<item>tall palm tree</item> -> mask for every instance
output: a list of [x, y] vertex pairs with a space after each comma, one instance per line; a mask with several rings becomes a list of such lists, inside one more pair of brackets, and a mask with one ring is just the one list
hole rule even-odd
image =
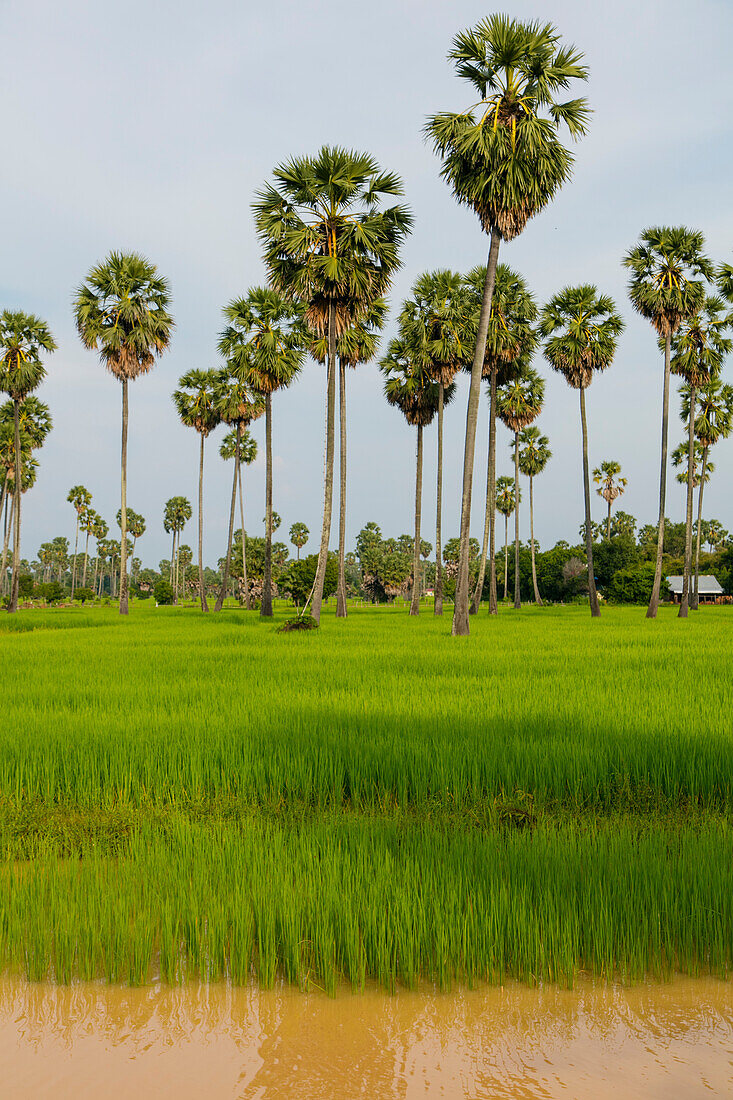
[[552, 24], [524, 23], [503, 15], [493, 15], [456, 36], [448, 58], [455, 62], [457, 74], [469, 82], [479, 101], [462, 113], [440, 113], [429, 120], [425, 130], [443, 161], [441, 175], [450, 185], [458, 202], [472, 207], [491, 239], [471, 373], [464, 451], [459, 563], [452, 632], [459, 635], [469, 634], [469, 540], [475, 441], [487, 332], [501, 239], [509, 241], [523, 231], [528, 220], [540, 211], [571, 176], [573, 157], [557, 138], [562, 125], [575, 140], [585, 133], [590, 110], [582, 97], [559, 103], [558, 98], [574, 80], [586, 80], [588, 73], [579, 51], [563, 45]]
[[[697, 611], [699, 603], [699, 566], [702, 522], [703, 492], [706, 476], [709, 449], [721, 439], [728, 437], [733, 429], [733, 386], [723, 383], [717, 375], [699, 389], [697, 397], [697, 414], [695, 418], [695, 436], [702, 446], [700, 481], [698, 493], [698, 509], [695, 560], [695, 576], [692, 600], [692, 608]], [[684, 382], [681, 388], [682, 405], [681, 414], [684, 422], [689, 423], [692, 405], [690, 387]]]
[[600, 611], [594, 576], [587, 424], [586, 417], [585, 391], [592, 381], [595, 373], [605, 370], [612, 362], [619, 337], [623, 330], [624, 324], [611, 297], [599, 294], [596, 287], [588, 284], [575, 287], [567, 287], [552, 298], [543, 309], [539, 329], [545, 340], [544, 353], [551, 366], [563, 375], [568, 384], [579, 391], [582, 440], [586, 547], [588, 570], [589, 601], [592, 617], [599, 617]]
[[514, 608], [521, 608], [519, 569], [519, 472], [520, 468], [519, 455], [519, 433], [530, 425], [541, 411], [544, 398], [544, 381], [531, 367], [525, 366], [519, 376], [501, 388], [497, 395], [497, 412], [504, 425], [514, 433], [513, 450], [514, 462], [515, 494], [514, 594]]
[[88, 562], [89, 537], [94, 534], [95, 527], [101, 518], [97, 512], [88, 506], [81, 519], [80, 527], [85, 536], [84, 564], [82, 574], [82, 587], [86, 587]]
[[409, 345], [412, 355], [426, 373], [438, 383], [439, 391], [437, 422], [436, 550], [436, 570], [434, 615], [443, 615], [442, 521], [443, 454], [443, 424], [446, 387], [451, 386], [458, 371], [469, 362], [472, 335], [470, 325], [470, 301], [460, 274], [444, 269], [423, 273], [412, 286], [411, 297], [404, 303], [400, 317], [401, 336]]
[[300, 312], [277, 290], [255, 286], [242, 298], [232, 300], [224, 309], [227, 325], [219, 340], [219, 350], [228, 361], [230, 371], [265, 402], [266, 485], [266, 541], [263, 585], [260, 616], [272, 617], [272, 394], [290, 385], [299, 373], [305, 353], [305, 335]]
[[75, 296], [75, 317], [77, 329], [84, 345], [99, 352], [101, 362], [122, 384], [121, 497], [122, 529], [121, 534], [121, 559], [120, 614], [128, 614], [128, 593], [126, 564], [127, 548], [127, 485], [128, 383], [151, 369], [155, 361], [169, 346], [174, 323], [169, 311], [171, 299], [168, 282], [147, 259], [136, 253], [111, 252], [105, 261], [91, 269]]
[[529, 480], [530, 536], [532, 575], [534, 600], [538, 606], [542, 606], [542, 600], [538, 588], [536, 566], [536, 555], [534, 535], [533, 498], [533, 486], [534, 478], [543, 472], [552, 454], [549, 448], [549, 439], [535, 426], [531, 426], [524, 429], [519, 435], [519, 439], [522, 449], [519, 453], [519, 467], [521, 471]]
[[[93, 587], [96, 592], [97, 576], [100, 564], [102, 564], [105, 551], [105, 542], [108, 531], [108, 525], [101, 516], [97, 516], [92, 533], [97, 544], [96, 551], [95, 571]], [[100, 580], [99, 595], [101, 598], [103, 576], [100, 569]]]
[[[144, 535], [146, 528], [146, 522], [144, 517], [140, 513], [133, 512], [132, 517], [132, 522], [128, 524], [128, 531], [132, 539], [132, 554], [134, 558], [137, 540]], [[132, 575], [132, 568], [129, 573]]]
[[702, 233], [681, 227], [652, 227], [642, 233], [640, 243], [625, 255], [623, 263], [631, 272], [628, 291], [635, 310], [650, 321], [656, 333], [664, 342], [664, 375], [662, 405], [661, 450], [658, 533], [654, 583], [647, 613], [647, 618], [656, 618], [660, 596], [665, 519], [669, 400], [672, 338], [684, 320], [691, 317], [702, 307], [705, 298], [704, 279], [712, 279], [714, 267], [704, 253], [704, 239]]
[[300, 551], [307, 542], [310, 534], [309, 530], [305, 523], [301, 522], [297, 522], [290, 526], [289, 534], [291, 543], [296, 547], [297, 555], [297, 560], [299, 560]]
[[251, 402], [238, 390], [236, 410], [233, 401], [233, 390], [228, 387], [217, 399], [220, 413], [236, 412], [236, 419], [232, 421], [223, 416], [227, 423], [235, 423], [236, 427], [225, 436], [220, 446], [219, 454], [222, 459], [233, 462], [233, 478], [226, 554], [221, 587], [215, 606], [215, 611], [221, 610], [226, 595], [230, 574], [237, 487], [239, 487], [241, 521], [243, 536], [242, 550], [243, 562], [243, 580], [245, 595], [245, 606], [248, 611], [250, 607], [246, 568], [246, 534], [244, 526], [244, 514], [242, 484], [242, 465], [251, 464], [257, 456], [257, 443], [244, 426], [265, 412], [265, 403], [254, 394], [250, 394]]
[[198, 572], [201, 609], [204, 613], [209, 610], [205, 592], [203, 568], [203, 495], [204, 451], [205, 441], [210, 433], [220, 422], [215, 401], [215, 389], [219, 373], [214, 370], [199, 370], [193, 369], [179, 378], [179, 389], [174, 392], [173, 400], [182, 423], [199, 433], [200, 441], [198, 506]]
[[[2, 504], [5, 509], [5, 516], [2, 557], [0, 566], [1, 590], [4, 595], [7, 579], [8, 556], [11, 536], [13, 531], [15, 514], [16, 452], [14, 427], [12, 422], [0, 425], [0, 462], [3, 468]], [[21, 459], [21, 481], [23, 471], [31, 458], [31, 449], [29, 439], [22, 431], [19, 436]]]
[[671, 340], [671, 372], [683, 378], [688, 387], [687, 399], [688, 411], [688, 475], [686, 479], [686, 530], [683, 578], [683, 588], [678, 617], [688, 617], [690, 582], [692, 567], [693, 504], [693, 480], [692, 471], [694, 466], [696, 397], [697, 390], [719, 372], [725, 355], [731, 350], [733, 343], [726, 334], [733, 318], [724, 314], [725, 304], [718, 296], [708, 296], [700, 310], [683, 321]]
[[[386, 355], [379, 364], [385, 379], [384, 388], [388, 402], [400, 409], [408, 424], [417, 428], [415, 500], [415, 524], [413, 546], [412, 592], [410, 615], [419, 615], [421, 562], [420, 558], [423, 448], [423, 429], [430, 424], [437, 413], [441, 387], [421, 366], [419, 362], [411, 358], [409, 345], [399, 338], [390, 342]], [[452, 397], [452, 385], [447, 390]]]
[[514, 478], [503, 476], [496, 480], [496, 507], [505, 519], [504, 572], [504, 587], [503, 600], [507, 601], [508, 589], [508, 521], [515, 508], [516, 500], [515, 494], [516, 488], [516, 483]]
[[[505, 385], [520, 373], [524, 362], [528, 362], [537, 344], [537, 335], [533, 327], [537, 314], [537, 305], [523, 277], [503, 263], [497, 265], [496, 275], [489, 317], [482, 375], [489, 383], [489, 415], [486, 494], [483, 538], [477, 583], [469, 612], [477, 614], [483, 590], [488, 555], [490, 577], [489, 594], [489, 614], [497, 614], [495, 550], [496, 419], [498, 387]], [[484, 267], [480, 265], [466, 275], [465, 284], [472, 301], [472, 317], [474, 332], [479, 327], [486, 273]]]
[[71, 598], [73, 601], [75, 586], [79, 529], [82, 518], [89, 508], [92, 498], [92, 494], [82, 485], [76, 485], [70, 490], [67, 496], [67, 502], [71, 503], [75, 509], [76, 517], [74, 549], [74, 555], [72, 568], [71, 587]]
[[611, 511], [614, 501], [624, 493], [628, 482], [625, 477], [620, 477], [622, 467], [616, 460], [606, 460], [593, 470], [593, 482], [598, 486], [596, 493], [606, 501], [608, 509], [607, 516], [606, 536], [609, 540], [611, 536]]
[[413, 221], [405, 205], [382, 206], [384, 199], [403, 195], [402, 181], [396, 174], [383, 172], [371, 155], [325, 145], [316, 156], [294, 158], [273, 170], [274, 181], [258, 192], [254, 206], [257, 231], [263, 246], [264, 258], [273, 287], [304, 308], [310, 329], [328, 340], [326, 420], [326, 457], [323, 518], [317, 569], [313, 592], [312, 615], [319, 622], [332, 519], [337, 341], [340, 334], [364, 318], [370, 305], [386, 294], [399, 263], [399, 248]]
[[13, 560], [9, 612], [17, 612], [20, 558], [22, 475], [22, 459], [20, 435], [20, 413], [22, 405], [34, 389], [40, 385], [46, 373], [42, 357], [56, 350], [56, 343], [46, 323], [35, 315], [6, 310], [0, 316], [0, 389], [7, 393], [13, 402], [14, 446], [15, 467], [13, 484], [14, 494]]
[[178, 597], [178, 581], [176, 549], [177, 544], [180, 540], [180, 535], [192, 515], [192, 508], [190, 503], [184, 496], [176, 496], [169, 499], [165, 504], [163, 525], [166, 533], [172, 534], [172, 547], [169, 577], [169, 581], [174, 590], [174, 599], [177, 604]]

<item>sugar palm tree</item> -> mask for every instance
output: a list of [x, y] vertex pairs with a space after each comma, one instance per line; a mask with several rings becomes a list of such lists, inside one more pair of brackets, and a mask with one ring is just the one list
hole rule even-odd
[[471, 373], [464, 451], [459, 563], [452, 632], [461, 635], [469, 633], [469, 538], [475, 441], [486, 339], [501, 240], [511, 240], [523, 231], [527, 221], [545, 207], [572, 172], [573, 157], [560, 141], [557, 133], [563, 125], [574, 140], [585, 133], [590, 110], [582, 97], [559, 103], [558, 98], [576, 80], [585, 80], [588, 74], [579, 51], [563, 45], [552, 24], [526, 23], [501, 15], [493, 15], [456, 36], [448, 58], [455, 62], [457, 74], [468, 82], [479, 101], [464, 112], [440, 113], [429, 120], [425, 130], [443, 161], [441, 175], [450, 185], [458, 202], [473, 208], [491, 239]]
[[221, 610], [229, 581], [237, 487], [239, 487], [240, 513], [243, 536], [242, 548], [243, 560], [243, 580], [246, 610], [250, 609], [246, 564], [246, 534], [244, 524], [244, 513], [241, 466], [255, 460], [258, 446], [247, 430], [249, 424], [265, 413], [266, 400], [252, 390], [236, 366], [231, 365], [220, 373], [215, 395], [216, 406], [221, 420], [235, 428], [225, 436], [220, 448], [220, 456], [226, 461], [232, 460], [233, 470], [227, 548], [221, 587], [215, 606], [215, 611]]
[[703, 279], [712, 279], [714, 271], [712, 264], [704, 254], [704, 240], [701, 233], [681, 227], [654, 227], [643, 231], [639, 244], [625, 255], [623, 263], [630, 270], [629, 295], [635, 310], [650, 321], [656, 333], [664, 342], [664, 375], [662, 405], [661, 450], [658, 533], [654, 583], [647, 613], [647, 618], [656, 618], [660, 595], [665, 518], [669, 398], [672, 338], [684, 320], [693, 316], [703, 306], [705, 295]]
[[13, 487], [14, 494], [13, 551], [12, 579], [8, 612], [17, 612], [20, 556], [22, 477], [22, 458], [20, 436], [20, 419], [21, 407], [33, 390], [39, 386], [45, 376], [44, 355], [52, 353], [56, 347], [56, 343], [46, 323], [35, 315], [6, 310], [0, 316], [0, 389], [9, 395], [13, 403], [14, 441], [15, 465]]
[[[137, 540], [144, 535], [146, 528], [146, 520], [141, 514], [133, 512], [132, 523], [128, 524], [128, 531], [132, 539], [132, 553], [134, 558]], [[129, 572], [132, 574], [132, 570]]]
[[521, 603], [519, 573], [519, 502], [520, 498], [519, 479], [519, 434], [535, 420], [541, 411], [544, 398], [544, 381], [531, 367], [525, 366], [519, 376], [501, 388], [497, 395], [497, 413], [502, 421], [514, 434], [513, 447], [515, 487], [515, 534], [514, 555], [515, 561], [514, 584], [514, 607], [519, 610]]
[[686, 479], [686, 529], [683, 588], [678, 617], [688, 617], [690, 582], [692, 567], [693, 497], [694, 479], [691, 473], [694, 464], [696, 397], [697, 390], [719, 372], [725, 355], [731, 350], [732, 342], [726, 334], [729, 330], [732, 318], [724, 313], [725, 305], [722, 299], [716, 296], [708, 296], [700, 310], [682, 322], [671, 341], [671, 372], [683, 378], [688, 386], [688, 472]]
[[200, 441], [198, 506], [198, 572], [201, 609], [204, 613], [209, 610], [205, 592], [203, 568], [203, 495], [204, 451], [205, 441], [210, 433], [220, 422], [215, 401], [215, 389], [219, 372], [212, 370], [201, 370], [193, 369], [179, 378], [179, 389], [174, 392], [173, 400], [182, 423], [199, 433]]
[[607, 540], [611, 538], [611, 511], [614, 501], [624, 493], [628, 482], [625, 477], [620, 477], [621, 471], [621, 465], [614, 460], [606, 460], [593, 470], [593, 481], [598, 487], [596, 491], [606, 502], [608, 507], [606, 533]]
[[121, 499], [122, 526], [121, 535], [121, 559], [120, 614], [128, 614], [128, 594], [126, 565], [127, 545], [126, 515], [127, 505], [128, 383], [150, 371], [155, 361], [169, 346], [174, 323], [170, 313], [170, 294], [168, 282], [147, 259], [136, 253], [111, 252], [104, 262], [91, 269], [75, 296], [75, 317], [77, 329], [84, 345], [88, 348], [98, 350], [102, 363], [122, 384]]
[[401, 338], [409, 344], [412, 355], [422, 368], [439, 386], [437, 425], [436, 551], [436, 570], [434, 615], [443, 615], [442, 522], [443, 452], [443, 425], [446, 387], [451, 386], [458, 371], [468, 363], [472, 338], [471, 321], [471, 303], [460, 274], [444, 269], [423, 273], [414, 283], [410, 298], [404, 303], [400, 317]]
[[88, 563], [88, 557], [89, 539], [94, 533], [96, 525], [101, 518], [97, 512], [90, 507], [87, 507], [81, 518], [80, 525], [80, 529], [85, 535], [84, 563], [82, 574], [82, 587], [86, 587]]
[[76, 571], [76, 563], [78, 547], [78, 538], [81, 519], [91, 504], [92, 494], [82, 485], [78, 485], [71, 488], [67, 496], [67, 501], [73, 505], [76, 515], [74, 550], [74, 555], [72, 568], [71, 587], [71, 599], [73, 600], [75, 587]]
[[250, 289], [245, 297], [233, 300], [224, 309], [227, 325], [219, 340], [219, 348], [236, 377], [265, 401], [266, 483], [266, 541], [263, 585], [260, 616], [272, 617], [272, 394], [290, 385], [299, 373], [305, 353], [305, 337], [301, 314], [281, 293], [269, 288], [255, 287]]
[[[108, 525], [101, 516], [97, 516], [95, 522], [92, 532], [96, 542], [96, 553], [95, 570], [93, 587], [96, 592], [97, 577], [99, 568], [102, 563], [105, 551], [104, 550], [106, 537], [108, 533]], [[101, 598], [102, 588], [102, 576], [100, 570], [100, 580], [99, 595]]]
[[[723, 383], [717, 375], [700, 388], [697, 397], [697, 414], [695, 418], [695, 434], [702, 447], [700, 483], [698, 494], [698, 509], [695, 557], [695, 576], [692, 600], [692, 608], [697, 610], [699, 602], [699, 579], [700, 535], [702, 523], [703, 493], [707, 470], [709, 449], [720, 440], [729, 436], [733, 427], [733, 387]], [[681, 388], [682, 405], [681, 414], [684, 422], [689, 423], [692, 405], [690, 387], [684, 382]]]
[[289, 533], [291, 543], [296, 547], [297, 556], [298, 561], [301, 548], [308, 542], [310, 531], [304, 522], [296, 522], [291, 527]]
[[316, 334], [327, 338], [326, 454], [323, 519], [317, 569], [313, 592], [312, 615], [319, 622], [332, 519], [337, 341], [340, 334], [364, 318], [370, 305], [386, 294], [399, 263], [399, 247], [413, 223], [408, 209], [399, 203], [384, 207], [384, 200], [403, 195], [402, 181], [396, 174], [383, 172], [371, 155], [325, 145], [315, 156], [294, 158], [273, 170], [274, 182], [259, 190], [254, 206], [257, 231], [263, 246], [264, 258], [273, 287], [304, 308], [308, 324]]
[[515, 508], [516, 499], [515, 494], [516, 483], [514, 478], [503, 476], [496, 480], [496, 507], [505, 519], [504, 572], [504, 589], [503, 600], [507, 601], [508, 589], [508, 521]]
[[163, 525], [165, 531], [172, 535], [172, 546], [169, 581], [174, 590], [174, 599], [177, 603], [179, 589], [178, 580], [176, 548], [180, 540], [180, 535], [192, 515], [192, 508], [190, 503], [184, 496], [176, 496], [169, 499], [165, 504]]
[[[14, 427], [12, 423], [0, 425], [0, 459], [3, 469], [2, 504], [5, 510], [2, 558], [0, 566], [1, 590], [5, 592], [7, 577], [8, 558], [11, 535], [14, 529], [16, 496], [15, 491], [17, 465]], [[21, 476], [31, 457], [31, 447], [27, 436], [21, 432], [19, 437], [21, 460]]]
[[545, 340], [544, 353], [551, 366], [563, 375], [568, 384], [579, 391], [583, 458], [583, 482], [585, 509], [585, 528], [590, 610], [593, 617], [599, 617], [600, 611], [594, 576], [587, 423], [586, 418], [585, 391], [592, 381], [595, 373], [605, 370], [612, 362], [619, 337], [623, 330], [624, 324], [611, 297], [599, 294], [595, 286], [584, 285], [566, 288], [551, 299], [542, 311], [539, 328]]
[[[421, 366], [419, 362], [411, 358], [409, 345], [399, 338], [390, 342], [387, 353], [379, 365], [385, 379], [384, 388], [386, 397], [389, 403], [399, 408], [408, 423], [417, 428], [415, 500], [415, 524], [413, 546], [412, 592], [410, 615], [419, 615], [421, 565], [420, 561], [423, 446], [423, 429], [431, 423], [438, 411], [440, 386]], [[447, 390], [452, 397], [452, 385]]]
[[[490, 580], [489, 589], [489, 614], [497, 614], [497, 601], [495, 556], [495, 503], [497, 390], [521, 373], [522, 363], [528, 361], [537, 344], [537, 335], [533, 326], [537, 315], [536, 303], [523, 277], [503, 263], [497, 265], [496, 275], [488, 324], [482, 376], [489, 384], [489, 411], [486, 494], [483, 537], [477, 582], [470, 611], [477, 614], [483, 590], [488, 555]], [[465, 284], [471, 299], [473, 328], [475, 333], [480, 321], [486, 272], [480, 264], [466, 275]]]
[[533, 499], [533, 486], [534, 478], [543, 472], [552, 454], [549, 448], [549, 439], [535, 426], [530, 426], [521, 431], [519, 438], [519, 442], [522, 448], [519, 453], [519, 467], [521, 471], [529, 480], [530, 536], [532, 575], [534, 600], [538, 606], [542, 606], [542, 600], [539, 592], [537, 580], [534, 532]]
[[693, 490], [699, 488], [702, 483], [708, 484], [711, 476], [715, 470], [715, 466], [710, 460], [706, 458], [704, 474], [702, 470], [702, 462], [704, 449], [698, 438], [693, 439], [693, 455], [692, 464], [690, 464], [689, 447], [689, 440], [685, 440], [672, 450], [670, 457], [672, 466], [679, 471], [676, 475], [676, 480], [679, 484], [686, 485], [691, 484]]

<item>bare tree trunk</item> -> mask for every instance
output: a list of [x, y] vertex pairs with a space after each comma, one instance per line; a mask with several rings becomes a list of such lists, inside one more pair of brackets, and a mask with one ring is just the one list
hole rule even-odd
[[267, 393], [266, 398], [266, 502], [266, 516], [265, 553], [263, 587], [260, 612], [261, 617], [273, 617], [272, 598], [272, 428], [271, 405], [272, 397], [271, 393]]
[[237, 474], [240, 456], [241, 422], [237, 421], [236, 430], [236, 446], [234, 460], [234, 469], [230, 509], [226, 558], [221, 588], [214, 607], [215, 612], [221, 611], [226, 594], [229, 578], [235, 511], [236, 506]]
[[438, 400], [437, 457], [436, 515], [436, 571], [434, 595], [434, 615], [439, 616], [443, 614], [444, 587], [443, 582], [442, 549], [442, 492], [443, 470], [443, 427], [444, 405], [444, 385], [440, 382]]
[[590, 479], [589, 471], [588, 440], [585, 401], [585, 388], [580, 386], [580, 409], [582, 433], [583, 468], [583, 479], [585, 510], [586, 546], [588, 573], [589, 603], [592, 617], [600, 617], [600, 610], [594, 575], [591, 516]]
[[345, 365], [339, 358], [339, 390], [340, 412], [340, 467], [339, 531], [338, 570], [337, 603], [336, 614], [337, 618], [347, 617], [346, 585], [345, 580], [345, 529], [346, 525], [347, 459], [346, 389]]
[[536, 566], [536, 558], [534, 534], [533, 511], [533, 476], [530, 474], [529, 481], [530, 530], [531, 559], [534, 600], [537, 606], [542, 606], [543, 604], [538, 588]]
[[17, 612], [20, 559], [21, 505], [22, 489], [22, 475], [20, 445], [19, 411], [20, 403], [18, 399], [14, 399], [14, 447], [15, 469], [14, 502], [13, 549], [12, 576], [8, 611], [12, 613]]
[[85, 545], [84, 562], [82, 580], [82, 587], [86, 587], [87, 574], [88, 562], [88, 546], [90, 533], [87, 529], [86, 534]]
[[611, 534], [611, 515], [612, 501], [610, 498], [608, 501], [607, 526], [607, 539], [610, 540]]
[[242, 555], [243, 565], [242, 580], [244, 591], [245, 609], [250, 611], [251, 607], [250, 595], [248, 583], [246, 557], [246, 532], [244, 524], [244, 511], [241, 462], [238, 466], [238, 477], [240, 512], [240, 517], [242, 537]]
[[410, 615], [419, 615], [421, 589], [420, 578], [421, 507], [422, 487], [423, 453], [423, 425], [417, 425], [416, 476], [415, 501], [415, 530], [413, 560], [413, 582]]
[[120, 597], [119, 612], [125, 615], [129, 614], [128, 599], [127, 556], [127, 506], [126, 502], [127, 488], [127, 449], [128, 427], [128, 380], [122, 379], [122, 434], [121, 457], [121, 506]]
[[690, 413], [688, 431], [687, 491], [686, 496], [686, 516], [685, 549], [683, 576], [683, 588], [678, 617], [688, 617], [689, 605], [690, 579], [692, 564], [693, 487], [694, 462], [694, 448], [695, 436], [694, 431], [696, 388], [691, 385], [690, 390]]
[[13, 530], [13, 524], [15, 508], [15, 498], [14, 494], [10, 499], [10, 510], [8, 522], [6, 526], [3, 544], [2, 561], [0, 568], [0, 574], [2, 578], [2, 590], [4, 594], [7, 585], [7, 572], [9, 544], [11, 533]]
[[319, 623], [320, 619], [331, 526], [333, 489], [334, 455], [336, 347], [336, 328], [335, 307], [332, 301], [329, 305], [328, 334], [328, 345], [326, 432], [324, 504], [320, 550], [313, 592], [312, 617]]
[[204, 613], [209, 611], [205, 590], [203, 568], [203, 488], [205, 435], [202, 431], [200, 435], [199, 493], [198, 506], [198, 568], [201, 609]]
[[496, 416], [497, 370], [494, 364], [491, 371], [490, 388], [487, 472], [486, 506], [484, 526], [484, 533], [478, 582], [475, 590], [471, 613], [478, 612], [484, 584], [488, 552], [489, 572], [489, 614], [497, 615], [497, 588], [495, 554], [496, 479]]
[[703, 449], [701, 468], [701, 477], [698, 494], [698, 513], [696, 543], [695, 560], [695, 571], [694, 586], [691, 605], [693, 610], [699, 610], [699, 580], [702, 518], [703, 494], [707, 464], [708, 446], [706, 445]]
[[508, 596], [508, 514], [505, 513], [505, 539], [504, 556], [505, 560], [504, 579], [504, 590], [503, 599], [506, 603]]
[[75, 587], [78, 544], [79, 522], [79, 514], [77, 510], [74, 550], [74, 554], [72, 567], [71, 588], [71, 599], [73, 602]]
[[515, 430], [514, 449], [515, 481], [515, 534], [514, 557], [514, 609], [521, 609], [519, 566], [519, 509], [520, 497], [519, 474], [519, 450], [518, 452], [519, 439], [518, 432]]
[[669, 396], [671, 365], [671, 335], [667, 334], [665, 341], [664, 362], [664, 374], [662, 416], [660, 485], [659, 492], [659, 513], [657, 547], [653, 589], [646, 615], [647, 618], [656, 618], [659, 604], [661, 583], [665, 520], [666, 486], [668, 439], [668, 428]]
[[482, 303], [472, 368], [467, 411], [462, 493], [459, 561], [452, 628], [452, 635], [469, 635], [469, 575], [471, 500], [475, 449], [475, 440], [479, 407], [483, 364], [501, 238], [497, 228], [492, 228], [491, 238]]

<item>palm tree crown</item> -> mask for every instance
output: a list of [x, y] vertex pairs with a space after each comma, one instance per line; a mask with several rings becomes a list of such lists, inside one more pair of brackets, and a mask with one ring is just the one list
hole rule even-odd
[[519, 457], [519, 464], [521, 472], [528, 477], [534, 477], [543, 472], [552, 454], [549, 445], [549, 439], [535, 426], [528, 426], [521, 431], [519, 437], [520, 448]]
[[712, 280], [714, 273], [713, 265], [703, 252], [704, 240], [700, 232], [681, 227], [663, 227], [651, 227], [642, 233], [640, 243], [626, 254], [622, 263], [630, 270], [629, 295], [636, 311], [650, 321], [661, 337], [672, 336], [686, 316], [690, 317], [701, 308], [705, 295], [703, 279]]
[[544, 353], [551, 366], [563, 375], [570, 386], [577, 389], [585, 389], [590, 385], [595, 371], [604, 371], [613, 360], [618, 338], [625, 326], [610, 296], [599, 294], [595, 286], [583, 285], [576, 287], [569, 287], [554, 296], [543, 309], [539, 324], [540, 333], [545, 338]]
[[179, 378], [179, 388], [172, 395], [179, 417], [184, 425], [193, 428], [201, 435], [205, 437], [219, 424], [220, 420], [215, 401], [215, 389], [219, 376], [217, 371], [213, 370], [192, 369]]
[[21, 402], [42, 382], [46, 373], [42, 355], [56, 351], [56, 343], [46, 323], [35, 315], [6, 310], [0, 316], [0, 388], [15, 401]]

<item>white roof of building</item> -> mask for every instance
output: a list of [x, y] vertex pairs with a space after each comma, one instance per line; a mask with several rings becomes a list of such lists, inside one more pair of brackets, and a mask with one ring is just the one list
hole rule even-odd
[[[709, 575], [700, 575], [698, 586], [698, 595], [723, 595], [723, 589], [715, 576]], [[683, 577], [675, 575], [667, 577], [667, 585], [670, 591], [676, 595], [680, 595], [683, 590]], [[694, 577], [691, 577], [690, 590], [692, 592], [694, 585]]]

